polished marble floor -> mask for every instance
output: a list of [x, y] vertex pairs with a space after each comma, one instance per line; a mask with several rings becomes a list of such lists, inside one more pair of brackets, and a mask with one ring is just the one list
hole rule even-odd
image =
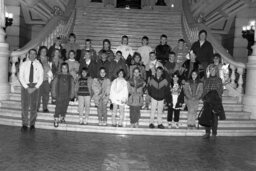
[[216, 141], [210, 140], [202, 140], [201, 137], [171, 137], [118, 135], [72, 132], [45, 130], [38, 129], [34, 132], [21, 133], [19, 127], [0, 126], [0, 170], [21, 171], [49, 171], [53, 170], [84, 171], [161, 171], [196, 171], [200, 170], [205, 171], [219, 170], [228, 171], [234, 171], [238, 170], [245, 171], [252, 171], [256, 170], [256, 137], [217, 137]]

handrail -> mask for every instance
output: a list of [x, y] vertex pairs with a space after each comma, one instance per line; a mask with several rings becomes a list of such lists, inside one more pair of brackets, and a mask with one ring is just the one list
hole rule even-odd
[[60, 21], [65, 20], [65, 18], [64, 17], [56, 16], [54, 17], [53, 17], [43, 29], [37, 36], [38, 37], [34, 38], [30, 41], [22, 48], [15, 51], [11, 52], [11, 56], [19, 56], [23, 54], [28, 52], [28, 50], [37, 47], [51, 32], [56, 28]]
[[213, 36], [213, 35], [210, 29], [204, 25], [203, 24], [199, 24], [200, 31], [202, 29], [203, 29], [207, 31], [208, 32], [207, 37], [207, 38], [211, 43], [213, 46], [215, 51], [221, 55], [224, 61], [231, 64], [236, 66], [237, 67], [246, 68], [246, 65], [244, 63], [235, 61], [231, 55], [227, 52]]
[[17, 62], [20, 65], [23, 61], [24, 58], [26, 58], [28, 50], [33, 48], [37, 49], [42, 45], [49, 47], [53, 44], [54, 40], [57, 36], [67, 37], [71, 30], [75, 20], [75, 0], [69, 0], [64, 16], [54, 16], [43, 29], [37, 36], [38, 37], [34, 38], [29, 42], [22, 48], [15, 51], [11, 52], [10, 57], [10, 61], [12, 62], [11, 71], [10, 82], [11, 88], [11, 92], [14, 92], [16, 86], [20, 86], [18, 79], [16, 74], [18, 73], [16, 66]]
[[[224, 61], [236, 66], [237, 67], [246, 68], [246, 65], [243, 63], [235, 61], [231, 55], [225, 50], [215, 38], [212, 33], [212, 32], [208, 27], [203, 24], [199, 23], [196, 23], [196, 22], [191, 14], [190, 15], [189, 3], [187, 0], [183, 0], [182, 2], [183, 6], [183, 15], [184, 19], [182, 20], [186, 20], [189, 28], [191, 29], [198, 30], [198, 31], [202, 29], [206, 30], [208, 34], [207, 35], [208, 40], [210, 41], [215, 51], [221, 55]], [[194, 42], [189, 42], [192, 43]], [[186, 34], [188, 34], [187, 32]]]
[[230, 66], [231, 74], [227, 73], [229, 72], [227, 69], [227, 72], [224, 77], [227, 78], [223, 80], [226, 86], [225, 86], [228, 91], [228, 95], [237, 97], [238, 98], [238, 102], [241, 103], [243, 94], [244, 84], [243, 75], [246, 68], [246, 65], [243, 63], [235, 61], [231, 55], [227, 52], [215, 38], [212, 33], [210, 29], [206, 26], [204, 24], [198, 23], [195, 21], [192, 15], [189, 7], [189, 3], [187, 0], [183, 0], [182, 2], [183, 10], [182, 22], [184, 34], [184, 38], [188, 40], [186, 41], [192, 44], [192, 43], [198, 40], [198, 36], [199, 30], [203, 29], [207, 31], [207, 38], [211, 43], [213, 47], [215, 52], [219, 53], [222, 57], [222, 60]]
[[66, 9], [65, 16], [54, 16], [47, 24], [39, 34], [38, 34], [36, 38], [34, 38], [30, 41], [22, 48], [15, 51], [11, 52], [11, 56], [19, 56], [23, 55], [23, 54], [28, 52], [28, 50], [36, 47], [42, 43], [45, 39], [45, 38], [49, 36], [52, 32], [60, 23], [61, 22], [65, 21], [68, 22], [68, 19], [73, 15], [75, 15], [73, 10], [75, 6], [76, 0], [69, 0], [69, 2], [67, 6], [68, 8]]

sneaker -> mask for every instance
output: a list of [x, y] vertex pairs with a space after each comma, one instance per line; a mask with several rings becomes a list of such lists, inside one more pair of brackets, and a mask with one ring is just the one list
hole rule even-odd
[[102, 126], [107, 126], [107, 122], [105, 121], [103, 121], [102, 124]]
[[113, 104], [111, 102], [110, 106], [110, 110], [113, 110]]
[[100, 126], [104, 125], [102, 123], [102, 121], [99, 121], [98, 125]]
[[149, 107], [146, 105], [142, 107], [142, 110], [149, 110]]
[[61, 117], [60, 123], [64, 123], [65, 124], [66, 123], [65, 118], [66, 117]]
[[207, 133], [201, 137], [204, 139], [209, 139], [210, 138], [210, 134], [208, 133]]
[[117, 124], [112, 124], [112, 127], [117, 127]]
[[54, 121], [54, 127], [58, 127], [59, 125], [59, 123], [58, 118], [55, 118]]
[[172, 123], [170, 122], [168, 122], [168, 127], [169, 129], [172, 128]]
[[118, 127], [123, 127], [123, 125], [122, 124], [118, 124]]
[[158, 127], [160, 129], [164, 129], [165, 127], [164, 128], [163, 124], [159, 124]]
[[28, 127], [24, 125], [21, 127], [21, 132], [26, 132], [28, 129]]
[[79, 123], [80, 125], [84, 125], [84, 123], [83, 118], [79, 118]]
[[35, 131], [35, 126], [33, 125], [30, 126], [30, 131]]
[[139, 124], [138, 123], [139, 122], [135, 123], [135, 128], [139, 128]]
[[149, 126], [149, 128], [153, 129], [154, 128], [155, 128], [154, 124], [152, 122]]
[[43, 112], [44, 113], [49, 113], [49, 110], [48, 109], [44, 109]]
[[175, 124], [175, 128], [178, 129], [179, 127], [179, 123], [177, 121]]

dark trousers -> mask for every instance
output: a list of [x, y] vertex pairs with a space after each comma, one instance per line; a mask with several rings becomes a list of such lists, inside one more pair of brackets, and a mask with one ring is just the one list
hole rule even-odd
[[168, 122], [172, 122], [173, 118], [173, 113], [174, 115], [174, 122], [179, 122], [180, 114], [180, 110], [173, 109], [171, 106], [168, 106], [168, 111], [167, 120]]
[[140, 117], [140, 108], [142, 107], [138, 106], [130, 106], [130, 123], [133, 124], [138, 122]]
[[33, 93], [29, 94], [27, 89], [24, 89], [22, 86], [21, 91], [21, 98], [22, 116], [22, 125], [27, 126], [29, 122], [28, 113], [30, 109], [30, 126], [35, 125], [37, 114], [37, 107], [38, 103], [39, 91], [37, 88]]
[[69, 102], [69, 98], [67, 99], [56, 99], [56, 106], [55, 111], [54, 118], [58, 118], [60, 116], [65, 117], [66, 115], [67, 110], [68, 108]]
[[211, 129], [212, 129], [212, 133], [213, 135], [217, 135], [218, 120], [218, 116], [216, 114], [212, 113], [212, 117], [211, 124], [213, 126], [209, 127], [205, 127], [206, 133], [209, 134], [211, 133]]
[[49, 80], [47, 80], [43, 81], [43, 82], [39, 89], [39, 96], [38, 105], [38, 109], [40, 109], [41, 100], [42, 98], [43, 110], [47, 109], [48, 104], [49, 100], [50, 85], [48, 81]]

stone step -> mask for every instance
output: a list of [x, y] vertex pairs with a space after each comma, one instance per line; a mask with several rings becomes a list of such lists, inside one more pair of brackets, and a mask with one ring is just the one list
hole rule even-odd
[[[132, 128], [124, 127], [120, 128], [110, 126], [106, 126], [88, 125], [79, 125], [76, 123], [60, 124], [58, 128], [53, 127], [53, 122], [51, 121], [47, 121], [38, 119], [36, 123], [36, 128], [42, 129], [66, 131], [87, 132], [100, 133], [119, 134], [123, 136], [132, 134], [133, 135], [142, 135], [165, 136], [201, 136], [203, 135], [205, 131], [201, 128], [193, 130], [189, 130], [184, 128], [176, 129], [149, 129], [148, 127]], [[219, 128], [218, 132], [218, 136], [256, 136], [256, 132], [254, 128]], [[0, 124], [5, 125], [16, 126], [20, 127], [21, 126], [21, 122], [20, 118], [6, 117], [0, 116]]]
[[[238, 99], [235, 97], [228, 96], [224, 96], [222, 97], [222, 101], [225, 105], [227, 103], [238, 104]], [[19, 93], [10, 93], [9, 100], [12, 100], [17, 101], [21, 100], [21, 94]], [[49, 102], [51, 101], [51, 97], [50, 96]]]
[[[243, 107], [243, 105], [241, 104], [237, 104], [227, 103], [225, 104], [224, 102], [223, 106], [225, 111], [242, 111]], [[21, 108], [21, 104], [19, 99], [18, 101], [2, 101], [1, 103], [1, 107], [12, 108], [12, 107], [15, 108]], [[78, 106], [78, 102], [70, 102], [68, 111], [69, 110], [73, 111], [73, 110], [77, 109]], [[55, 108], [55, 105], [50, 104], [48, 105], [49, 109], [51, 109]], [[198, 110], [201, 110], [202, 106], [202, 104], [199, 104], [199, 106]], [[129, 106], [126, 105], [126, 109], [124, 109], [128, 111], [129, 107]], [[91, 102], [91, 105], [92, 107], [95, 106], [93, 102]]]
[[[253, 127], [251, 128], [256, 127], [256, 120], [240, 119], [227, 119], [229, 120], [219, 121], [218, 127], [223, 128], [230, 128], [228, 127], [235, 128], [242, 128], [247, 127], [245, 128]], [[0, 116], [7, 117], [21, 118], [21, 112], [20, 110], [6, 109], [0, 109]], [[47, 120], [51, 122], [53, 121], [53, 113], [45, 113], [39, 112], [38, 115], [38, 119], [41, 120]], [[69, 123], [71, 122], [78, 123], [79, 119], [79, 115], [77, 114], [67, 114], [66, 117], [66, 122]], [[91, 124], [96, 124], [98, 123], [98, 119], [97, 115], [94, 114], [90, 114], [88, 123]], [[143, 117], [141, 118], [140, 118], [139, 122], [141, 126], [148, 126], [149, 124], [149, 118]], [[183, 128], [187, 127], [187, 119], [185, 118], [180, 118], [180, 127]], [[129, 125], [130, 121], [129, 114], [126, 113], [124, 121], [125, 125]], [[166, 115], [164, 115], [163, 118], [163, 124], [167, 126], [168, 124], [167, 125]], [[109, 111], [108, 116], [108, 124], [112, 125], [111, 124], [111, 115], [109, 114], [110, 113]]]
[[[115, 27], [115, 25], [111, 26], [103, 27], [100, 25], [96, 26], [99, 27], [97, 30], [93, 30], [95, 29], [95, 26], [92, 25], [88, 26], [81, 26], [80, 24], [79, 28], [77, 28], [73, 31], [77, 33], [77, 35], [89, 35], [93, 34], [97, 35], [98, 32], [100, 35], [104, 33], [107, 35], [115, 33], [117, 33], [110, 37], [119, 37], [120, 33], [122, 35], [127, 32], [127, 36], [132, 36], [136, 39], [138, 39], [138, 36], [143, 36], [141, 35], [147, 34], [150, 39], [150, 40], [155, 39], [159, 40], [161, 35], [159, 35], [159, 32], [165, 33], [166, 35], [175, 34], [175, 33], [179, 34], [180, 32], [181, 27], [178, 27], [178, 26], [169, 30], [162, 28], [157, 30], [151, 31], [150, 30], [153, 29], [147, 26], [146, 25], [143, 29], [144, 26], [130, 29], [131, 28], [120, 28], [119, 26], [113, 29], [110, 27]], [[181, 37], [177, 35], [174, 37], [168, 38], [171, 40], [175, 39], [175, 41], [178, 41], [174, 38], [177, 37]], [[85, 33], [84, 30], [88, 30], [89, 31]], [[140, 34], [143, 32], [145, 34]], [[142, 40], [140, 39], [139, 39], [140, 41]]]
[[181, 14], [181, 12], [175, 11], [167, 11], [149, 10], [142, 10], [132, 9], [128, 10], [117, 8], [104, 8], [96, 7], [98, 8], [93, 7], [90, 7], [86, 8], [77, 8], [77, 15], [90, 14], [102, 14], [107, 15], [107, 14], [111, 15], [116, 14], [122, 14], [129, 15], [129, 14], [134, 16], [134, 14], [137, 16], [151, 16], [149, 15], [156, 16], [165, 16]]
[[[226, 114], [227, 120], [225, 121], [222, 121], [220, 122], [227, 123], [225, 122], [228, 121], [228, 123], [233, 123], [230, 121], [234, 121], [235, 123], [241, 121], [251, 121], [249, 113], [245, 112], [238, 113], [230, 112], [226, 112]], [[20, 116], [21, 112], [21, 109], [7, 108], [2, 107], [0, 110], [1, 114], [0, 115], [7, 116], [11, 115], [12, 116]], [[149, 118], [149, 112], [145, 111], [142, 110], [141, 113], [140, 121], [145, 122], [148, 124]], [[94, 107], [90, 111], [89, 118], [96, 121], [97, 123], [98, 118], [97, 111]], [[68, 118], [72, 118], [76, 120], [74, 121], [77, 121], [79, 117], [77, 110], [76, 111], [68, 112], [67, 115]], [[50, 113], [43, 113], [41, 109], [38, 113], [39, 116], [49, 116], [47, 117], [53, 118], [54, 112], [54, 110], [50, 110]], [[187, 120], [187, 112], [182, 111], [180, 114], [180, 120], [185, 123]], [[162, 116], [163, 121], [166, 121], [167, 119], [167, 112], [164, 112]], [[110, 110], [108, 110], [107, 117], [110, 118], [112, 117], [112, 111]], [[125, 112], [125, 116], [128, 121], [129, 119], [129, 112]]]
[[182, 32], [181, 17], [181, 12], [152, 10], [138, 10], [134, 9], [128, 10], [115, 8], [111, 9], [102, 7], [93, 7], [77, 8], [75, 24], [74, 28], [74, 32], [77, 36], [77, 41], [83, 49], [85, 39], [89, 38], [93, 40], [93, 46], [96, 51], [102, 49], [102, 40], [106, 38], [111, 40], [112, 49], [115, 50], [116, 47], [120, 45], [121, 35], [128, 35], [130, 40], [129, 39], [129, 44], [134, 50], [141, 46], [141, 36], [147, 35], [150, 39], [150, 44], [153, 48], [159, 44], [160, 35], [165, 34], [169, 37], [168, 44], [173, 47], [176, 46], [178, 39], [183, 38]]
[[166, 25], [171, 24], [181, 26], [181, 19], [180, 17], [172, 18], [167, 18], [160, 21], [154, 20], [155, 19], [135, 18], [128, 18], [120, 16], [115, 16], [119, 18], [101, 18], [104, 16], [92, 16], [94, 17], [86, 16], [76, 17], [76, 22], [74, 23], [79, 23], [85, 25], [89, 23], [92, 24], [99, 23], [104, 22], [102, 23], [120, 24], [131, 24], [146, 25], [156, 27], [160, 24], [166, 27]]

